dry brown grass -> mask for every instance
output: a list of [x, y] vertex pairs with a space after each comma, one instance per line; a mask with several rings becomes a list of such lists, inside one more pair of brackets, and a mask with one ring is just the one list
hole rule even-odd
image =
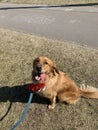
[[[31, 77], [32, 65], [33, 59], [37, 56], [42, 55], [47, 56], [56, 62], [56, 63], [60, 69], [66, 72], [79, 84], [84, 83], [98, 87], [98, 50], [96, 50], [82, 46], [72, 43], [62, 42], [34, 36], [27, 34], [20, 33], [8, 30], [0, 29], [0, 114], [0, 118], [2, 118], [0, 125], [0, 130], [9, 130], [20, 117], [22, 113], [26, 106], [29, 95], [27, 88], [28, 84], [33, 82]], [[59, 103], [53, 111], [48, 110], [47, 106], [48, 100], [42, 98], [37, 95], [35, 95], [32, 103], [30, 107], [29, 112], [26, 117], [24, 121], [17, 130], [74, 130], [98, 130], [98, 100], [94, 99], [82, 99], [75, 105], [67, 105]], [[6, 113], [9, 107], [8, 115]]]
[[[98, 3], [98, 0], [10, 0], [15, 3], [19, 3], [32, 4], [77, 4], [90, 3]], [[0, 0], [0, 1], [4, 1], [4, 2], [9, 0]]]

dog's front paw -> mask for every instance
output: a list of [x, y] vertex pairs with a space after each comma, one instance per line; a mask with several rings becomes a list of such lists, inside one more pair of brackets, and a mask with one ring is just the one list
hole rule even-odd
[[51, 110], [55, 108], [55, 105], [50, 105], [47, 107]]

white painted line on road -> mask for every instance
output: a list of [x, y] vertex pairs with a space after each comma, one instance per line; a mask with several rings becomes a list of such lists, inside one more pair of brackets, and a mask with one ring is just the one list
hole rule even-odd
[[2, 15], [1, 14], [0, 18], [2, 18], [2, 19], [6, 17]]
[[33, 22], [35, 24], [49, 24], [54, 23], [52, 22], [56, 19], [55, 18], [51, 16], [41, 15], [32, 15], [27, 21], [28, 23], [32, 23]]
[[73, 9], [71, 8], [67, 8], [63, 10], [67, 11], [73, 11]]
[[88, 12], [93, 12], [91, 13], [95, 12], [98, 12], [98, 9], [89, 9]]
[[80, 23], [80, 20], [72, 19], [73, 20], [69, 20], [69, 23], [73, 24], [76, 23]]

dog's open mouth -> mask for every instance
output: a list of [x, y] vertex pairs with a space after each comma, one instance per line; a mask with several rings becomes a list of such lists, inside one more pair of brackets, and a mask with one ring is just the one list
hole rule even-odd
[[45, 82], [46, 78], [46, 74], [44, 73], [39, 73], [41, 74], [37, 74], [35, 77], [35, 80], [39, 81], [40, 80], [44, 82]]

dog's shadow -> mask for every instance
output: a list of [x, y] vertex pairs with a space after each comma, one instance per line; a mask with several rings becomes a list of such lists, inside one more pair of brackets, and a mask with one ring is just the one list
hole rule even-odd
[[[0, 102], [5, 102], [9, 101], [10, 103], [10, 104], [6, 113], [1, 117], [0, 116], [0, 121], [2, 121], [6, 116], [9, 112], [11, 108], [13, 102], [17, 102], [26, 103], [28, 102], [29, 96], [31, 91], [29, 91], [29, 86], [32, 84], [27, 84], [23, 85], [10, 87], [8, 86], [0, 87]], [[45, 98], [38, 95], [39, 94], [34, 93], [33, 100], [32, 98], [32, 103], [46, 104], [49, 103], [49, 100]]]
[[[25, 84], [27, 85], [22, 85], [18, 86], [10, 87], [7, 86], [3, 87], [0, 88], [0, 102], [8, 102], [6, 101], [14, 102], [18, 102], [27, 103], [28, 101], [29, 96], [31, 91], [29, 91], [29, 86], [32, 84]], [[42, 97], [35, 93], [34, 94], [32, 102], [36, 103], [45, 104], [47, 104], [45, 103], [49, 100], [47, 99]]]

